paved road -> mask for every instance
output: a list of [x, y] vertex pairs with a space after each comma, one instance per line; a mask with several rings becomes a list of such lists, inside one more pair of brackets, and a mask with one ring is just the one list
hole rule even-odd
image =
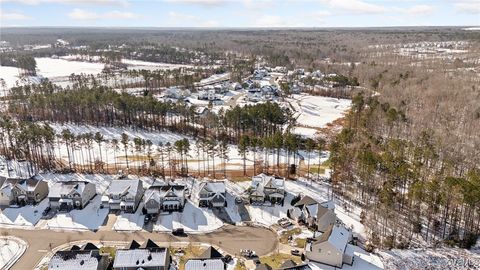
[[50, 249], [70, 242], [83, 240], [90, 241], [130, 241], [134, 239], [140, 243], [149, 238], [155, 241], [162, 242], [198, 242], [214, 244], [219, 246], [227, 252], [234, 255], [239, 253], [239, 249], [250, 249], [255, 250], [257, 254], [262, 255], [275, 251], [278, 243], [277, 236], [274, 232], [264, 228], [227, 225], [214, 232], [202, 234], [193, 234], [186, 237], [175, 237], [170, 234], [164, 233], [152, 233], [144, 231], [134, 232], [99, 231], [95, 232], [89, 231], [65, 231], [41, 230], [1, 229], [9, 234], [23, 239], [30, 245], [19, 261], [14, 264], [12, 270], [24, 270], [33, 269]]

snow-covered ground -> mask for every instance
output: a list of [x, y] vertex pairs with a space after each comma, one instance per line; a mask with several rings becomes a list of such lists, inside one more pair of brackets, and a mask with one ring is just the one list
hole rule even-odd
[[140, 203], [136, 212], [134, 213], [122, 213], [118, 215], [116, 221], [113, 226], [113, 229], [117, 231], [138, 231], [142, 230], [144, 223], [144, 217], [145, 217], [142, 213], [143, 203]]
[[182, 68], [189, 68], [194, 67], [190, 65], [176, 64], [162, 63], [156, 62], [152, 62], [137, 60], [127, 59], [123, 59], [120, 61], [128, 66], [126, 67], [130, 70], [134, 70], [135, 69], [139, 70], [143, 69], [148, 70], [168, 70]]
[[51, 219], [47, 220], [45, 228], [52, 229], [81, 230], [97, 230], [104, 222], [108, 214], [109, 210], [105, 208], [100, 208], [101, 202], [101, 195], [96, 195], [94, 199], [82, 210], [72, 210], [66, 213], [59, 213]]
[[104, 67], [104, 64], [100, 63], [94, 63], [78, 61], [70, 61], [63, 59], [57, 59], [45, 57], [35, 58], [37, 65], [37, 74], [44, 77], [51, 79], [62, 77], [69, 77], [72, 73], [77, 74], [85, 73], [83, 74], [100, 74]]
[[13, 237], [0, 237], [0, 269], [9, 269], [21, 256], [27, 248], [27, 244], [23, 240]]
[[200, 208], [189, 201], [187, 201], [184, 208], [183, 212], [174, 212], [170, 214], [161, 214], [158, 218], [157, 222], [154, 226], [154, 231], [167, 231], [169, 232], [176, 228], [183, 228], [187, 232], [204, 232], [213, 231], [223, 226], [223, 222], [218, 218], [214, 214], [210, 209], [204, 208]]
[[19, 227], [24, 228], [33, 229], [42, 216], [43, 211], [47, 208], [48, 204], [48, 200], [44, 199], [42, 202], [37, 205], [28, 205], [21, 207], [11, 207], [0, 210], [0, 225], [10, 227]]
[[[340, 99], [328, 97], [304, 95], [293, 95], [293, 99], [289, 100], [295, 111], [294, 117], [296, 117], [296, 124], [305, 127], [320, 128], [324, 128], [330, 123], [343, 116], [346, 111], [350, 108], [351, 100], [347, 99]], [[300, 130], [298, 131], [305, 131], [307, 136], [312, 131]]]
[[[145, 151], [136, 151], [133, 139], [138, 138], [146, 140], [150, 140], [153, 144], [151, 150], [151, 156], [157, 161], [159, 166], [162, 165], [167, 168], [168, 159], [164, 155], [164, 164], [161, 164], [161, 158], [157, 147], [161, 142], [164, 146], [167, 142], [172, 145], [178, 140], [186, 138], [190, 141], [189, 161], [188, 164], [189, 170], [203, 170], [204, 164], [207, 169], [212, 170], [214, 165], [211, 157], [209, 158], [196, 148], [194, 138], [170, 132], [154, 132], [137, 129], [106, 127], [97, 127], [88, 125], [56, 124], [50, 124], [57, 134], [61, 133], [63, 129], [69, 129], [72, 133], [76, 135], [89, 132], [92, 133], [100, 132], [106, 140], [116, 139], [120, 142], [122, 133], [128, 134], [130, 141], [128, 148], [128, 157], [129, 166], [136, 167], [145, 165], [148, 161]], [[215, 158], [215, 167], [219, 175], [224, 166], [229, 170], [241, 170], [243, 167], [243, 157], [239, 152], [237, 146], [233, 145], [229, 145], [228, 150], [228, 159], [225, 165], [223, 159], [217, 156]], [[102, 145], [102, 161], [111, 165], [116, 164], [122, 166], [126, 165], [124, 146], [120, 143], [115, 150], [110, 143], [104, 142]], [[86, 165], [100, 158], [98, 144], [93, 143], [91, 152], [92, 154], [92, 160], [90, 160], [85, 148], [83, 149], [84, 153], [83, 164], [81, 159], [82, 155], [79, 148], [73, 151], [76, 164]], [[310, 164], [313, 165], [325, 162], [328, 158], [328, 154], [326, 151], [320, 159], [317, 151], [310, 153], [310, 156], [304, 151], [299, 151], [299, 155], [303, 156], [306, 165], [309, 157], [310, 157]], [[64, 143], [59, 143], [59, 151], [55, 151], [55, 155], [66, 162], [68, 161], [68, 153]], [[246, 166], [253, 166], [254, 153], [250, 150], [246, 155]], [[276, 155], [268, 154], [268, 164], [276, 164]], [[280, 155], [280, 163], [286, 163], [287, 153], [281, 150]], [[255, 155], [257, 160], [264, 160], [264, 152], [257, 151]], [[173, 149], [170, 156], [175, 159], [180, 157]], [[290, 161], [287, 163], [293, 163], [293, 158], [290, 154]], [[296, 158], [296, 163], [300, 162], [300, 158]]]
[[386, 269], [399, 270], [419, 270], [423, 269], [438, 270], [448, 269], [452, 270], [475, 269], [480, 269], [480, 253], [458, 248], [441, 248], [437, 249], [421, 249], [399, 250], [383, 251], [379, 252]]

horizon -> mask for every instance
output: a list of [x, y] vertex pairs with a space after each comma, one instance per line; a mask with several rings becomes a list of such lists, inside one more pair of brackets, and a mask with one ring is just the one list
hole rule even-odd
[[287, 29], [318, 28], [348, 28], [418, 27], [480, 26], [480, 0], [417, 0], [413, 1], [373, 0], [304, 0], [298, 1], [284, 0], [280, 1], [266, 0], [255, 1], [249, 0], [144, 0], [140, 1], [126, 0], [19, 0], [0, 0], [0, 24], [1, 28], [12, 27], [52, 27], [151, 28], [183, 28], [234, 29], [238, 28], [259, 29], [283, 28]]

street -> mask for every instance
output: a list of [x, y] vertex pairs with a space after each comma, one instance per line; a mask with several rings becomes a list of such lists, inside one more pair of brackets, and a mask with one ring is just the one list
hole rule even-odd
[[20, 270], [33, 269], [47, 252], [56, 247], [70, 242], [83, 240], [88, 241], [123, 241], [127, 242], [135, 240], [141, 243], [147, 239], [151, 239], [158, 242], [197, 242], [215, 244], [227, 252], [232, 255], [239, 254], [240, 249], [252, 249], [259, 255], [264, 255], [274, 251], [277, 247], [278, 241], [275, 233], [265, 228], [227, 225], [214, 232], [202, 234], [193, 234], [186, 237], [175, 237], [168, 233], [153, 233], [145, 231], [131, 232], [101, 231], [94, 232], [90, 231], [65, 231], [43, 230], [2, 229], [3, 234], [19, 237], [28, 242], [29, 246], [21, 258], [13, 265], [12, 270]]

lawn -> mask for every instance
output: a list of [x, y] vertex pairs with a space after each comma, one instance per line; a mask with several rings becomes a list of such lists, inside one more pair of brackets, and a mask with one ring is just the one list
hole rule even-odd
[[270, 255], [261, 257], [260, 258], [261, 263], [263, 263], [267, 264], [273, 268], [273, 269], [277, 269], [287, 260], [292, 260], [297, 264], [302, 262], [300, 257], [282, 253], [275, 253]]
[[294, 228], [294, 229], [282, 232], [281, 236], [280, 237], [280, 243], [287, 244], [288, 244], [289, 241], [288, 240], [290, 236], [301, 234], [302, 230], [299, 228]]
[[200, 256], [205, 250], [206, 249], [200, 246], [189, 244], [187, 247], [183, 248], [174, 248], [171, 250], [171, 254], [174, 255], [179, 251], [183, 251], [184, 255], [182, 255], [179, 259], [179, 270], [184, 270], [185, 268], [185, 264], [188, 259], [196, 258]]

